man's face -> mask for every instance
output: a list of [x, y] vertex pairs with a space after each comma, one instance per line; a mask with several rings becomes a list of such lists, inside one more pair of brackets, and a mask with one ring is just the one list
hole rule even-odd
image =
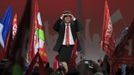
[[71, 21], [71, 17], [67, 16], [66, 18], [65, 16], [65, 22], [69, 23]]

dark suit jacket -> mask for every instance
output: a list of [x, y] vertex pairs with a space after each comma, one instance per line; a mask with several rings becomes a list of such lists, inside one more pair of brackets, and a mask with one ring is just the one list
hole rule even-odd
[[[56, 43], [55, 48], [54, 46], [54, 51], [59, 51], [59, 50], [62, 45], [64, 37], [65, 29], [65, 22], [64, 24], [63, 20], [59, 19], [55, 24], [53, 28], [56, 32], [58, 32], [59, 35], [57, 40]], [[72, 35], [74, 40], [75, 41], [77, 37], [77, 31], [78, 33], [81, 29], [82, 31], [82, 27], [78, 21], [79, 20], [74, 20], [76, 21], [72, 21], [70, 26], [71, 26]], [[80, 45], [81, 44], [77, 43], [77, 48], [79, 52], [81, 50]]]

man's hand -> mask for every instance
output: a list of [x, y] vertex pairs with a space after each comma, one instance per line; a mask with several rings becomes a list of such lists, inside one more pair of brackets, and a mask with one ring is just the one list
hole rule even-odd
[[62, 21], [63, 19], [63, 18], [65, 15], [66, 14], [62, 14], [60, 18]]
[[74, 16], [75, 15], [70, 14], [70, 15], [72, 18], [74, 22], [76, 19]]

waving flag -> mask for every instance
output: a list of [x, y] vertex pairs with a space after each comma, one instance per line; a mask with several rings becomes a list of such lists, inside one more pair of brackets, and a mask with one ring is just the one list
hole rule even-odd
[[26, 71], [25, 75], [32, 75], [32, 72], [35, 64], [39, 64], [39, 74], [42, 75], [47, 75], [46, 68], [45, 69], [44, 64], [41, 57], [40, 56], [39, 52], [38, 51], [32, 60], [29, 66], [27, 71]]
[[110, 16], [109, 7], [108, 9], [108, 4], [107, 0], [105, 0], [104, 14], [103, 27], [102, 32], [101, 45], [101, 46], [105, 53], [106, 51], [106, 54], [111, 55], [113, 51], [115, 48], [115, 40], [113, 38], [113, 28]]
[[12, 38], [13, 40], [15, 36], [17, 31], [17, 12], [14, 16], [12, 24]]
[[30, 52], [29, 50], [30, 54], [29, 52], [30, 56], [30, 60], [34, 57], [37, 52], [39, 52], [40, 55], [43, 61], [44, 62], [48, 62], [48, 59], [45, 48], [45, 35], [43, 29], [43, 25], [41, 20], [41, 16], [39, 10], [37, 0], [35, 0], [34, 13], [33, 17], [34, 15], [33, 19], [35, 20], [33, 20], [32, 33], [31, 39]]
[[11, 27], [12, 13], [12, 8], [10, 6], [6, 11], [4, 15], [0, 21], [0, 43], [3, 48], [5, 48], [5, 47], [7, 40]]
[[53, 70], [56, 71], [59, 67], [59, 62], [58, 55], [56, 55], [54, 59], [53, 66]]
[[30, 45], [29, 47], [28, 58], [29, 61], [27, 61], [31, 63], [30, 64], [27, 71], [26, 71], [25, 75], [32, 75], [32, 70], [33, 72], [34, 66], [35, 64], [39, 64], [39, 74], [42, 75], [46, 75], [46, 71], [44, 67], [46, 67], [43, 65], [48, 63], [48, 59], [45, 48], [45, 37], [44, 32], [42, 28], [43, 28], [40, 14], [38, 6], [37, 0], [33, 0], [33, 4], [34, 2], [33, 6], [33, 8], [34, 6], [33, 11], [34, 9], [32, 17], [33, 20], [31, 30]]

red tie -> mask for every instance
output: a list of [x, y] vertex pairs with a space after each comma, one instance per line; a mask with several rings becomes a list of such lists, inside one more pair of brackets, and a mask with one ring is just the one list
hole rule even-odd
[[69, 45], [69, 23], [67, 23], [66, 34], [66, 42], [65, 42], [68, 47]]

